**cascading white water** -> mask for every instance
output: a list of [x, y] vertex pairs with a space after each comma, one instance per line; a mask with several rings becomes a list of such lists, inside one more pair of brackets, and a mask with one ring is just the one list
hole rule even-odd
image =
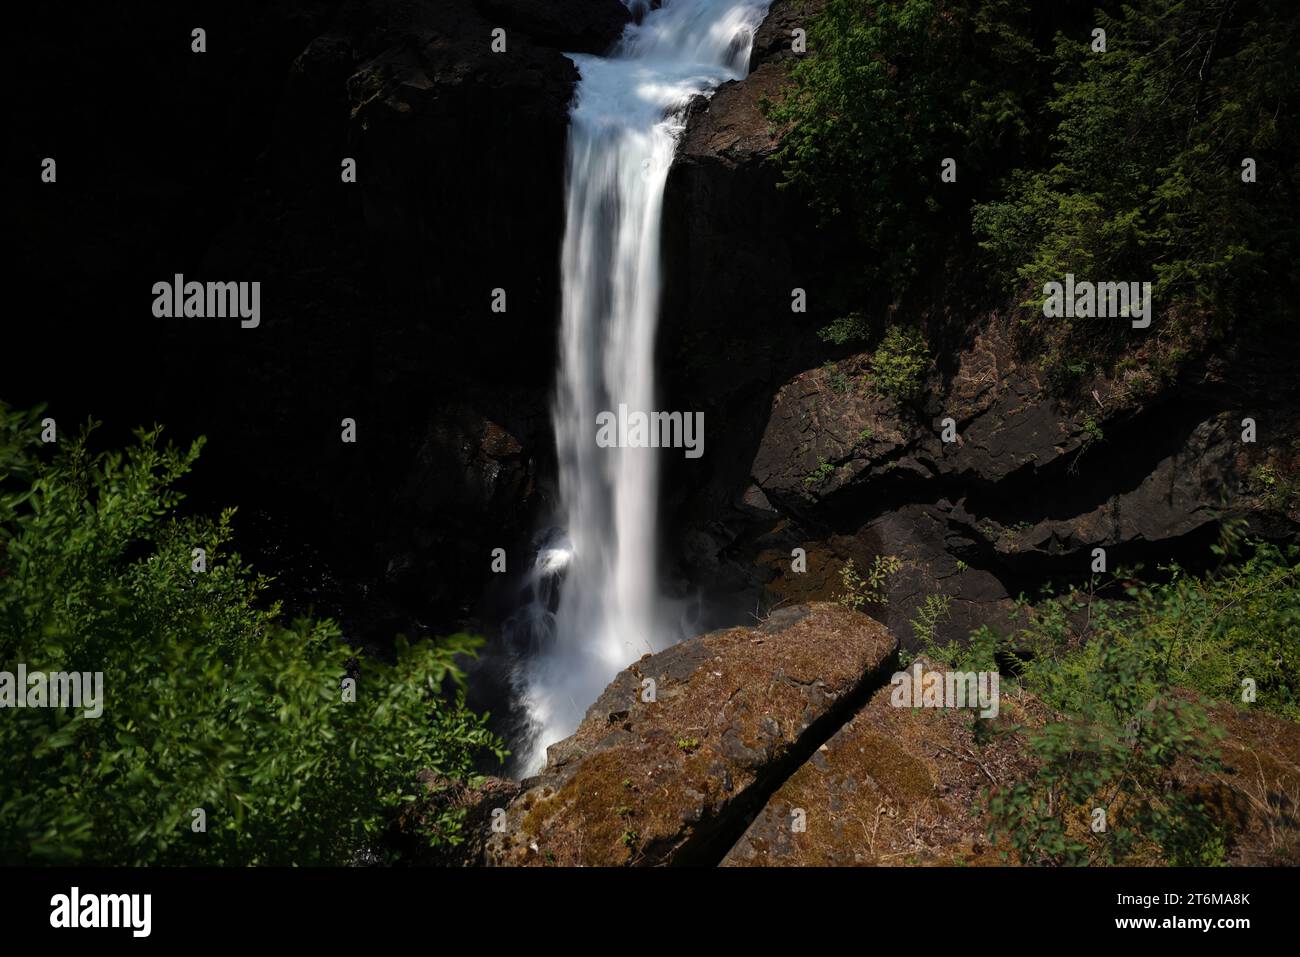
[[558, 384], [553, 416], [559, 464], [562, 527], [544, 532], [526, 582], [525, 603], [508, 627], [523, 657], [514, 682], [531, 724], [524, 742], [516, 742], [518, 772], [531, 773], [543, 765], [546, 747], [575, 729], [587, 707], [619, 670], [647, 651], [659, 650], [679, 636], [663, 611], [656, 580], [657, 477], [659, 448], [598, 448], [596, 416], [625, 404], [630, 411], [653, 412], [656, 395], [653, 358], [660, 289], [660, 225], [664, 187], [689, 100], [747, 72], [752, 38], [771, 0], [664, 0], [660, 8], [646, 12], [647, 0], [624, 0], [641, 21], [629, 27], [609, 57], [571, 55], [581, 75], [571, 110], [567, 183], [567, 221], [562, 254], [562, 321]]

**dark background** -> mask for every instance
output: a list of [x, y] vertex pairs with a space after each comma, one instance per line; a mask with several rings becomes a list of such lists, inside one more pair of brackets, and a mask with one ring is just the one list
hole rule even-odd
[[[98, 446], [122, 446], [134, 427], [162, 423], [173, 442], [208, 439], [195, 471], [184, 482], [188, 508], [208, 512], [237, 504], [237, 541], [256, 568], [278, 576], [275, 592], [293, 610], [340, 616], [351, 639], [382, 642], [397, 632], [445, 631], [476, 621], [492, 546], [516, 547], [540, 507], [537, 458], [548, 456], [546, 412], [551, 377], [566, 85], [531, 83], [550, 108], [505, 116], [491, 96], [527, 107], [507, 76], [476, 84], [461, 117], [440, 115], [436, 98], [358, 121], [353, 108], [371, 92], [349, 88], [348, 79], [373, 56], [439, 40], [404, 3], [223, 0], [219, 2], [29, 5], [9, 30], [14, 62], [9, 141], [11, 308], [0, 359], [0, 398], [21, 409], [43, 403], [66, 437], [94, 416]], [[243, 330], [236, 319], [156, 319], [151, 286], [177, 273], [194, 280], [262, 282], [262, 326]], [[492, 136], [528, 140], [533, 154], [522, 175], [491, 159], [518, 151], [492, 148]], [[339, 181], [342, 157], [357, 158], [364, 188]], [[510, 289], [510, 315], [489, 312], [490, 290]], [[510, 431], [494, 445], [483, 440], [485, 415]], [[358, 444], [340, 443], [340, 419], [358, 420]], [[57, 160], [57, 184], [41, 183], [41, 160]], [[207, 30], [207, 53], [191, 52], [191, 29]], [[456, 142], [476, 122], [488, 141]], [[555, 187], [539, 197], [529, 169]], [[515, 436], [537, 437], [536, 448], [521, 448]]]

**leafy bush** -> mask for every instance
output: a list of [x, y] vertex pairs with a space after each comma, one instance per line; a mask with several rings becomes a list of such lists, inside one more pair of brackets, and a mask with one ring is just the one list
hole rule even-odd
[[1144, 690], [1151, 695], [1167, 685], [1186, 688], [1218, 701], [1242, 705], [1243, 680], [1253, 681], [1258, 699], [1251, 705], [1300, 722], [1300, 553], [1262, 542], [1247, 543], [1245, 557], [1205, 576], [1190, 575], [1175, 564], [1163, 568], [1169, 580], [1156, 584], [1127, 583], [1125, 601], [1107, 600], [1075, 589], [1032, 610], [1032, 624], [1011, 639], [1021, 656], [1022, 682], [1054, 707], [1077, 714], [1087, 705], [1086, 676], [1100, 669], [1105, 646], [1139, 646], [1147, 656]]
[[[966, 0], [829, 0], [809, 25], [809, 52], [795, 61], [788, 86], [765, 108], [781, 143], [775, 154], [786, 187], [796, 189], [828, 220], [834, 220], [859, 238], [863, 293], [903, 307], [921, 276], [940, 269], [947, 296], [1026, 299], [1019, 347], [1040, 355], [1042, 368], [1059, 388], [1066, 388], [1133, 342], [1129, 324], [1111, 318], [1042, 318], [1043, 285], [1073, 272], [1082, 281], [1151, 282], [1158, 351], [1152, 366], [1164, 377], [1216, 336], [1287, 313], [1300, 283], [1300, 221], [1293, 213], [1300, 174], [1300, 21], [1290, 0], [1142, 0], [1086, 6]], [[820, 331], [823, 339], [838, 346], [858, 335], [851, 314]], [[945, 157], [958, 162], [956, 182], [940, 179]], [[1092, 29], [1106, 30], [1106, 52], [1092, 50]], [[1242, 182], [1243, 161], [1256, 163], [1256, 182]]]
[[912, 401], [921, 394], [925, 376], [930, 364], [928, 349], [924, 339], [918, 330], [891, 324], [870, 360], [870, 369], [874, 386], [881, 395], [889, 397], [900, 403]]
[[1095, 704], [1086, 716], [1052, 722], [1030, 734], [1030, 743], [1041, 765], [1033, 778], [993, 792], [989, 806], [996, 823], [994, 837], [1004, 836], [1025, 863], [1064, 865], [1167, 862], [1177, 865], [1221, 864], [1224, 848], [1220, 827], [1208, 809], [1179, 787], [1171, 771], [1181, 759], [1207, 771], [1217, 766], [1213, 753], [1214, 732], [1204, 710], [1191, 702], [1164, 695], [1147, 699], [1137, 692], [1143, 662], [1133, 649], [1108, 648], [1103, 655], [1103, 669], [1093, 675]]
[[[1300, 601], [1298, 553], [1252, 542], [1244, 559], [1205, 576], [1192, 576], [1175, 566], [1166, 567], [1167, 580], [1158, 584], [1126, 583], [1126, 600], [1107, 600], [1076, 590], [1027, 610], [1030, 622], [1013, 636], [993, 643], [986, 628], [971, 646], [982, 665], [1000, 655], [1014, 660], [1019, 682], [1059, 715], [1027, 736], [1042, 766], [1033, 778], [992, 794], [990, 805], [998, 832], [1027, 862], [1068, 864], [1163, 860], [1178, 864], [1217, 863], [1224, 852], [1220, 828], [1208, 811], [1176, 786], [1174, 763], [1209, 772], [1216, 767], [1214, 743], [1219, 734], [1194, 696], [1174, 692], [1179, 687], [1238, 706], [1257, 707], [1300, 721]], [[1106, 831], [1094, 832], [1090, 825], [1094, 808], [1106, 810]], [[1255, 682], [1258, 699], [1247, 706], [1241, 698], [1245, 678]], [[1231, 527], [1220, 550], [1226, 554], [1237, 547]]]
[[[1041, 293], [1043, 283], [1066, 275], [1154, 281], [1154, 298], [1160, 306], [1192, 300], [1226, 316], [1248, 301], [1266, 275], [1296, 277], [1297, 232], [1287, 180], [1296, 179], [1296, 138], [1285, 117], [1294, 117], [1297, 103], [1296, 63], [1300, 55], [1300, 26], [1290, 4], [1279, 0], [1239, 3], [1146, 0], [1121, 7], [1115, 17], [1098, 10], [1098, 25], [1106, 30], [1107, 52], [1093, 53], [1089, 34], [1058, 35], [1053, 57], [1057, 89], [1046, 114], [1053, 150], [1041, 168], [1016, 170], [1002, 198], [976, 208], [974, 223], [1008, 280]], [[1253, 156], [1260, 165], [1258, 183], [1242, 183], [1242, 160]]]
[[854, 312], [847, 315], [839, 317], [826, 326], [818, 330], [818, 336], [822, 341], [836, 345], [843, 345], [849, 342], [866, 338], [869, 333], [869, 327], [862, 313]]
[[[0, 670], [103, 672], [103, 716], [89, 719], [81, 709], [29, 708], [0, 711], [0, 859], [6, 862], [273, 864], [346, 863], [364, 848], [375, 851], [396, 810], [412, 801], [421, 769], [464, 779], [484, 750], [504, 756], [501, 744], [465, 706], [455, 656], [472, 650], [477, 641], [461, 634], [440, 644], [399, 642], [393, 664], [367, 658], [348, 648], [331, 621], [282, 623], [279, 606], [259, 607], [268, 579], [254, 575], [231, 548], [231, 511], [213, 519], [175, 517], [181, 497], [173, 486], [193, 466], [202, 442], [184, 451], [160, 445], [158, 429], [137, 432], [137, 443], [123, 452], [92, 452], [84, 436], [42, 453], [34, 417], [0, 406]], [[459, 815], [449, 810], [429, 820], [425, 836], [432, 843], [458, 841]], [[356, 683], [355, 703], [344, 702], [341, 683], [350, 676]], [[206, 571], [192, 571], [192, 549], [206, 550]], [[193, 830], [193, 809], [205, 810], [206, 833]]]
[[1084, 420], [1082, 424], [1082, 429], [1085, 436], [1084, 443], [1085, 446], [1100, 442], [1104, 440], [1104, 432], [1100, 424], [1093, 415], [1090, 414], [1085, 416]]
[[1260, 505], [1265, 508], [1286, 512], [1290, 512], [1300, 507], [1300, 475], [1294, 472], [1284, 473], [1270, 463], [1264, 463], [1253, 468], [1249, 475], [1249, 487], [1259, 498]]
[[[826, 218], [846, 217], [870, 253], [869, 281], [899, 291], [915, 275], [947, 218], [962, 214], [971, 199], [967, 188], [989, 181], [989, 173], [1014, 153], [1029, 130], [1029, 112], [1021, 82], [1032, 90], [1037, 54], [1026, 36], [1027, 11], [1007, 0], [891, 0], [870, 4], [857, 0], [828, 0], [822, 13], [809, 23], [808, 53], [793, 66], [790, 87], [766, 107], [770, 121], [783, 133], [776, 159], [783, 167], [786, 185], [800, 189]], [[958, 157], [962, 167], [956, 184], [939, 181], [941, 158]]]

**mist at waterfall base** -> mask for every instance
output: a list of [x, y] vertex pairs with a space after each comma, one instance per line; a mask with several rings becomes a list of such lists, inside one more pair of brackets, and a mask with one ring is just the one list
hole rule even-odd
[[621, 406], [647, 412], [655, 410], [655, 337], [660, 297], [660, 229], [664, 187], [690, 100], [746, 73], [754, 34], [771, 0], [668, 0], [652, 11], [644, 0], [625, 0], [636, 18], [608, 57], [569, 54], [581, 73], [571, 108], [566, 190], [566, 223], [561, 262], [562, 298], [559, 365], [553, 412], [561, 506], [552, 523], [535, 536], [533, 562], [521, 582], [517, 609], [501, 629], [513, 657], [511, 686], [525, 723], [512, 741], [513, 773], [524, 777], [543, 767], [547, 747], [575, 730], [585, 711], [618, 672], [645, 653], [660, 650], [692, 632], [681, 605], [661, 595], [657, 575], [658, 456], [682, 453], [674, 448], [599, 448], [595, 440], [597, 414]]

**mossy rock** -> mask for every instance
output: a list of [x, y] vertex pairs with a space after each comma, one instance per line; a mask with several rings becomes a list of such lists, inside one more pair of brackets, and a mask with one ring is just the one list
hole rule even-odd
[[[487, 839], [485, 862], [500, 865], [578, 865], [609, 866], [717, 862], [753, 807], [755, 794], [783, 779], [805, 759], [817, 740], [894, 667], [898, 643], [892, 634], [876, 621], [835, 604], [821, 603], [782, 609], [759, 627], [730, 629], [704, 635], [642, 659], [618, 675], [592, 707], [575, 735], [548, 750], [548, 765], [506, 809], [505, 829]], [[654, 701], [642, 701], [643, 680], [654, 681]]]

